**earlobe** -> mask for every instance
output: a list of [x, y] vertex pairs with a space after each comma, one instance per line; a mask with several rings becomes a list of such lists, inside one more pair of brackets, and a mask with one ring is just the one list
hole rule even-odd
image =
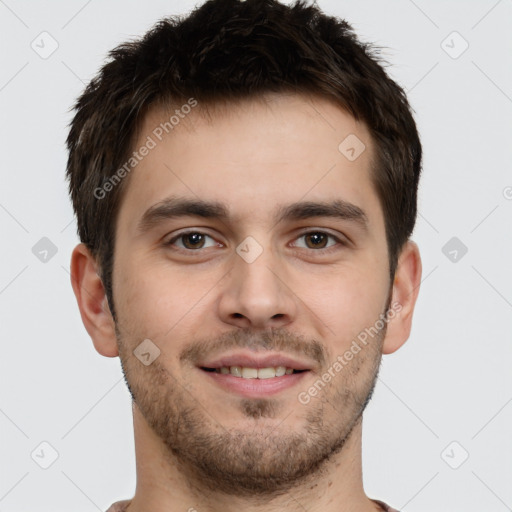
[[411, 330], [413, 313], [420, 287], [422, 270], [421, 258], [417, 244], [412, 241], [407, 241], [401, 252], [398, 263], [393, 284], [392, 297], [389, 311], [395, 314], [389, 314], [389, 320], [387, 326], [387, 330], [382, 349], [382, 354], [391, 354], [400, 348], [408, 340]]
[[97, 272], [97, 265], [95, 259], [85, 245], [81, 243], [74, 248], [71, 259], [71, 282], [77, 301], [83, 323], [94, 344], [96, 350], [101, 354], [107, 357], [115, 357], [119, 355], [115, 330], [115, 325], [109, 308], [104, 286]]

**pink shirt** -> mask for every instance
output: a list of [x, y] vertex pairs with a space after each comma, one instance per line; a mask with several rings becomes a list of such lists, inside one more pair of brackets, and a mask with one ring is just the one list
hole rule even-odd
[[[125, 512], [126, 508], [131, 500], [124, 500], [113, 503], [110, 507], [106, 512]], [[381, 501], [377, 500], [371, 500], [381, 506], [382, 510], [385, 512], [400, 512]]]

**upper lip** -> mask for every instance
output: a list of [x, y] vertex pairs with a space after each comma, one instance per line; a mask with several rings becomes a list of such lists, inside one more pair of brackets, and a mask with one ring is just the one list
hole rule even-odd
[[237, 353], [227, 354], [211, 360], [200, 362], [198, 366], [204, 368], [216, 368], [236, 366], [244, 367], [257, 368], [277, 367], [280, 366], [297, 370], [310, 370], [313, 366], [306, 362], [293, 357], [278, 353], [270, 353], [258, 355], [254, 353], [238, 352]]

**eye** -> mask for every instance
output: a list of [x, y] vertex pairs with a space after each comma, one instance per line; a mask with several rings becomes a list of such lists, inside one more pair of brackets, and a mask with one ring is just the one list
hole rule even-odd
[[[191, 252], [210, 247], [221, 246], [214, 238], [207, 234], [199, 231], [189, 231], [180, 233], [164, 244], [167, 246], [173, 246], [180, 250]], [[341, 239], [330, 233], [322, 231], [309, 231], [299, 236], [296, 240], [304, 239], [304, 243], [295, 243], [291, 246], [302, 249], [313, 249], [319, 252], [327, 252], [337, 249], [339, 245], [343, 246], [347, 244]]]
[[[341, 239], [329, 233], [321, 231], [309, 231], [311, 232], [304, 233], [296, 239], [298, 240], [302, 239], [306, 240], [305, 241], [304, 245], [293, 245], [295, 247], [320, 250], [324, 249], [329, 250], [337, 245], [346, 245]], [[329, 245], [329, 239], [335, 241]]]
[[[191, 231], [182, 233], [174, 237], [164, 245], [176, 245], [178, 248], [186, 250], [194, 250], [201, 249], [218, 245], [218, 243], [210, 236], [204, 233], [196, 231]], [[206, 239], [210, 239], [212, 241], [210, 245], [206, 245]]]

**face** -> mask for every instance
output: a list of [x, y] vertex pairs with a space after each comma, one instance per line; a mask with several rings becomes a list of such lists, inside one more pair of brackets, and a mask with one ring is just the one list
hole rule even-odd
[[[299, 96], [269, 95], [264, 100], [248, 100], [203, 117], [199, 104], [159, 141], [155, 129], [170, 116], [156, 108], [145, 119], [136, 148], [145, 144], [149, 135], [156, 143], [131, 174], [118, 216], [113, 278], [113, 295], [118, 320], [116, 330], [123, 370], [137, 408], [165, 446], [169, 457], [180, 464], [184, 472], [198, 476], [213, 489], [240, 494], [283, 489], [313, 472], [342, 448], [371, 395], [380, 362], [383, 337], [382, 319], [389, 304], [390, 282], [383, 213], [370, 178], [373, 145], [366, 127], [328, 101]], [[376, 326], [380, 331], [351, 349], [361, 333]], [[143, 341], [145, 363], [133, 353]], [[340, 144], [350, 134], [355, 151]], [[354, 146], [355, 136], [366, 146], [355, 160], [361, 146]]]

